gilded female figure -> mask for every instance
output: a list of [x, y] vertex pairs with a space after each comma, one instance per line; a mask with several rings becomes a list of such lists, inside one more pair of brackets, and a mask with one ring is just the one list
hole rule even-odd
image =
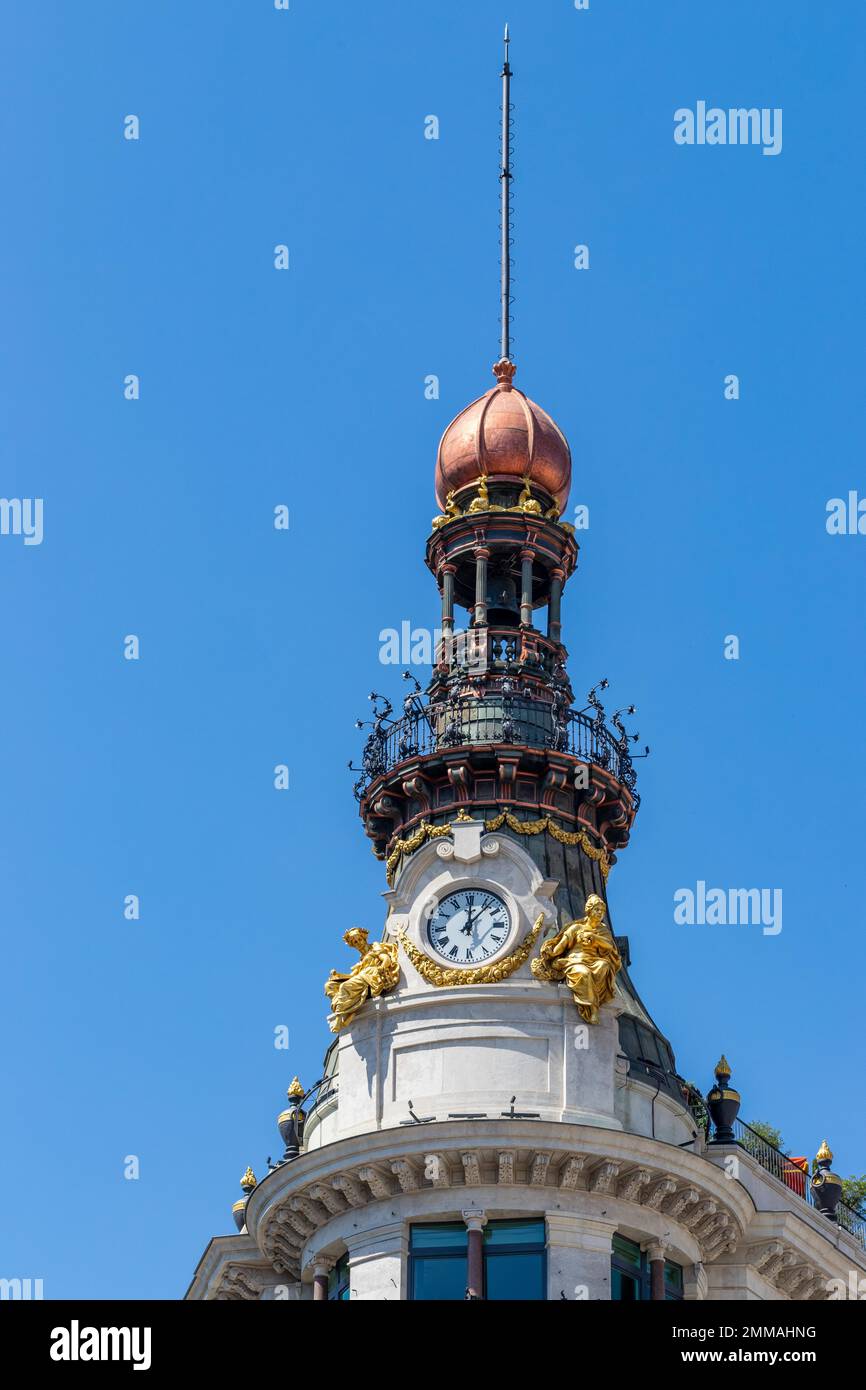
[[571, 923], [556, 935], [543, 943], [538, 957], [532, 961], [531, 968], [537, 979], [563, 981], [571, 991], [581, 1017], [588, 1023], [598, 1023], [600, 1006], [614, 998], [616, 975], [623, 965], [615, 943], [604, 926], [605, 906], [601, 898], [594, 894], [587, 897], [584, 917]]
[[331, 1031], [337, 1032], [351, 1024], [360, 1009], [369, 998], [377, 996], [396, 985], [399, 979], [398, 944], [378, 942], [368, 946], [368, 932], [364, 929], [355, 927], [345, 932], [344, 941], [358, 951], [361, 957], [348, 974], [332, 970], [323, 989], [331, 1002], [332, 1016], [329, 1024]]

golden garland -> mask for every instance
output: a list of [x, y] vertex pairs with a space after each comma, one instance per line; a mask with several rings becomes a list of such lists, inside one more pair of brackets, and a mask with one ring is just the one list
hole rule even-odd
[[606, 881], [610, 868], [610, 862], [604, 849], [595, 848], [584, 829], [574, 832], [563, 831], [548, 815], [529, 821], [521, 821], [509, 811], [503, 811], [500, 815], [485, 822], [485, 831], [494, 832], [506, 824], [514, 832], [523, 835], [535, 835], [547, 830], [558, 842], [568, 845], [579, 845], [592, 860], [600, 863], [602, 876]]
[[443, 967], [413, 944], [404, 930], [398, 931], [398, 938], [411, 962], [426, 981], [440, 987], [486, 983], [498, 983], [514, 973], [528, 958], [544, 923], [544, 913], [540, 913], [531, 931], [524, 941], [514, 952], [494, 963], [470, 968], [453, 968]]
[[415, 851], [429, 839], [433, 839], [451, 834], [451, 825], [435, 826], [424, 820], [415, 831], [407, 839], [398, 839], [386, 862], [386, 879], [389, 885], [393, 884], [397, 868], [402, 857]]
[[[534, 820], [522, 821], [509, 811], [504, 811], [499, 815], [486, 821], [485, 830], [492, 833], [505, 825], [519, 835], [534, 835], [547, 831], [559, 842], [566, 845], [579, 845], [590, 859], [599, 862], [603, 880], [607, 880], [611, 866], [606, 851], [593, 845], [585, 830], [570, 832], [563, 830], [547, 815]], [[398, 839], [386, 862], [386, 881], [392, 887], [401, 858], [419, 848], [428, 840], [451, 834], [451, 824], [435, 826], [424, 820], [407, 839]]]

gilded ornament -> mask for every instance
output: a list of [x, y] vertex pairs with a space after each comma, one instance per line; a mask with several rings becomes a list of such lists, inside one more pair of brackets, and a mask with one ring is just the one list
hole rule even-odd
[[291, 1100], [296, 1099], [303, 1100], [305, 1093], [298, 1076], [295, 1076], [292, 1081], [287, 1091], [287, 1097]]
[[450, 489], [447, 494], [444, 510], [444, 514], [434, 518], [432, 522], [432, 528], [436, 530], [447, 524], [451, 520], [460, 517], [462, 514], [454, 499], [455, 494], [454, 489]]
[[532, 515], [541, 515], [542, 511], [542, 507], [539, 501], [533, 498], [528, 477], [524, 477], [523, 482], [524, 486], [519, 496], [517, 504], [509, 510], [518, 511]]
[[466, 511], [466, 515], [472, 515], [485, 512], [502, 511], [503, 508], [490, 503], [486, 476], [482, 475], [478, 480], [478, 496], [473, 499]]
[[329, 1021], [330, 1030], [336, 1033], [350, 1025], [368, 999], [379, 996], [396, 985], [399, 979], [398, 947], [396, 943], [379, 942], [369, 945], [367, 930], [355, 927], [344, 933], [344, 941], [359, 952], [361, 958], [347, 975], [332, 969], [323, 989], [331, 1002], [332, 1015]]
[[433, 839], [451, 834], [451, 825], [434, 826], [424, 820], [411, 835], [405, 839], [398, 839], [386, 861], [386, 878], [389, 885], [393, 884], [397, 869], [403, 856], [410, 854], [419, 848], [429, 839]]
[[821, 1162], [823, 1161], [832, 1162], [834, 1156], [825, 1138], [815, 1156], [816, 1162]]
[[567, 845], [579, 845], [590, 859], [600, 863], [602, 876], [606, 881], [611, 867], [606, 851], [595, 847], [583, 829], [576, 832], [569, 832], [562, 829], [547, 815], [531, 821], [521, 821], [510, 811], [504, 811], [499, 815], [485, 822], [485, 831], [490, 832], [496, 831], [505, 825], [517, 834], [534, 835], [547, 831], [560, 843]]
[[569, 924], [556, 935], [543, 943], [539, 955], [531, 963], [532, 973], [537, 979], [565, 983], [571, 991], [580, 1016], [588, 1023], [597, 1024], [601, 1006], [615, 997], [615, 977], [622, 967], [622, 961], [615, 943], [604, 926], [605, 906], [603, 900], [593, 893], [587, 898], [584, 917]]
[[[585, 830], [570, 832], [562, 829], [547, 815], [531, 821], [521, 821], [510, 811], [504, 811], [497, 816], [485, 822], [485, 832], [493, 832], [506, 825], [518, 835], [534, 835], [547, 831], [560, 843], [571, 846], [579, 845], [588, 857], [599, 864], [603, 879], [607, 879], [610, 869], [610, 862], [606, 851], [593, 845]], [[402, 858], [413, 853], [428, 840], [451, 834], [451, 824], [435, 826], [424, 820], [409, 837], [396, 841], [386, 860], [386, 880], [392, 886]], [[467, 813], [462, 808], [464, 820]], [[462, 819], [459, 813], [455, 820]]]
[[413, 965], [427, 982], [439, 987], [446, 987], [487, 983], [497, 983], [509, 977], [528, 959], [544, 923], [544, 913], [538, 916], [531, 931], [520, 946], [509, 955], [497, 961], [475, 967], [453, 968], [442, 966], [413, 943], [403, 929], [398, 934], [398, 938]]
[[240, 1181], [240, 1184], [245, 1193], [249, 1194], [257, 1186], [257, 1180], [250, 1166], [248, 1166]]

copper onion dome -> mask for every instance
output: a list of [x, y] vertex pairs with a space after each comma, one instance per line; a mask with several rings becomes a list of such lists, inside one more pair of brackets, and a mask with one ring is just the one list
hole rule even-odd
[[563, 511], [568, 497], [571, 477], [571, 456], [567, 440], [550, 416], [511, 383], [516, 368], [512, 362], [503, 358], [493, 368], [498, 384], [460, 412], [445, 430], [438, 448], [435, 487], [437, 501], [443, 510], [449, 491], [459, 492], [484, 476], [491, 482], [510, 482], [527, 479], [548, 494]]

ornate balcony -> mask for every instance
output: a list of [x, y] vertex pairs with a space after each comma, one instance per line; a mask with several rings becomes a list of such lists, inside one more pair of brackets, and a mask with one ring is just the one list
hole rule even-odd
[[391, 719], [393, 707], [382, 697], [374, 695], [374, 719], [362, 754], [362, 768], [349, 768], [360, 773], [354, 791], [359, 802], [371, 782], [390, 773], [402, 763], [421, 756], [464, 747], [504, 744], [562, 752], [610, 772], [630, 792], [635, 810], [639, 804], [633, 758], [628, 745], [638, 736], [626, 733], [618, 713], [612, 717], [616, 732], [605, 726], [603, 709], [597, 703], [595, 716], [563, 706], [562, 697], [553, 692], [547, 697], [530, 698], [516, 692], [507, 677], [483, 696], [462, 695], [423, 704], [418, 692], [406, 699], [403, 718]]

